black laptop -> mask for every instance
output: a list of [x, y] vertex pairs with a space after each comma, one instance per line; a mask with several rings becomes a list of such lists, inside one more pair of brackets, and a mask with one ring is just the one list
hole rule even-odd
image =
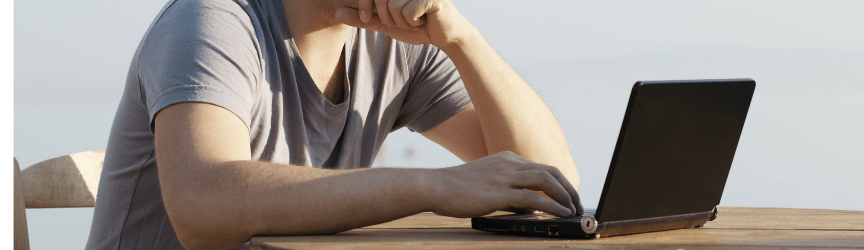
[[553, 237], [586, 237], [593, 238], [686, 228], [699, 227], [718, 216], [716, 208], [720, 200], [755, 88], [753, 79], [724, 79], [716, 80], [639, 81], [633, 87], [597, 209], [588, 211], [581, 217], [561, 218], [545, 213], [501, 215], [472, 218], [472, 227], [478, 230]]

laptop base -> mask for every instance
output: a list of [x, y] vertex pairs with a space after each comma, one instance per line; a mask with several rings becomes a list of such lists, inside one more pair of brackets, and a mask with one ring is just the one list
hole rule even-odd
[[596, 238], [621, 235], [700, 227], [705, 223], [716, 218], [717, 212], [716, 207], [711, 211], [679, 215], [668, 216], [609, 222], [596, 222], [593, 217], [593, 211], [589, 211], [583, 216], [567, 218], [559, 218], [546, 213], [532, 214], [514, 214], [472, 218], [472, 229], [493, 232], [523, 235], [551, 237], [580, 238]]

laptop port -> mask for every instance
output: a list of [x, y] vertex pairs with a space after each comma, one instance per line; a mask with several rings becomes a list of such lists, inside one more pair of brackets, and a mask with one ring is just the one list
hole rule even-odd
[[507, 227], [506, 225], [496, 224], [489, 224], [483, 226], [483, 229], [489, 231], [507, 231]]
[[545, 233], [545, 231], [541, 229], [543, 228], [541, 226], [537, 226], [535, 227], [534, 228], [534, 233]]
[[548, 227], [548, 231], [547, 231], [549, 235], [558, 235], [558, 229], [559, 229], [557, 225], [549, 225]]
[[521, 226], [521, 231], [524, 232], [526, 231], [526, 226]]

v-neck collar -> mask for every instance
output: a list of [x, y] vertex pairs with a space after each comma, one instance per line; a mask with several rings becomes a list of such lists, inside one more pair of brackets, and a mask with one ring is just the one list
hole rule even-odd
[[288, 45], [289, 51], [289, 56], [293, 70], [296, 73], [297, 83], [305, 94], [312, 98], [322, 108], [329, 114], [333, 116], [337, 115], [346, 110], [351, 101], [352, 91], [351, 84], [353, 75], [349, 74], [350, 61], [354, 57], [358, 28], [351, 27], [343, 47], [343, 52], [345, 55], [343, 59], [344, 68], [343, 87], [344, 91], [341, 104], [334, 104], [328, 100], [317, 86], [311, 76], [300, 55], [287, 22], [287, 18], [284, 14], [284, 8], [280, 0], [274, 0], [277, 7], [276, 15], [278, 24], [283, 35], [282, 39]]

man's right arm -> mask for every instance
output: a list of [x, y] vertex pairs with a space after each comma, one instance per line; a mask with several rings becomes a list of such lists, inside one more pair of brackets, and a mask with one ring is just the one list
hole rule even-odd
[[[385, 168], [342, 170], [329, 170], [252, 161], [248, 130], [243, 121], [231, 112], [219, 106], [203, 103], [179, 103], [162, 109], [155, 118], [156, 151], [160, 185], [166, 210], [181, 243], [188, 249], [226, 248], [241, 245], [255, 235], [290, 235], [334, 233], [389, 221], [425, 211], [453, 217], [475, 217], [512, 207], [534, 209], [565, 217], [575, 213], [560, 204], [570, 204], [569, 194], [558, 183], [567, 180], [555, 168], [531, 162], [511, 153], [498, 154], [456, 167], [441, 169], [395, 169]], [[551, 196], [553, 201], [522, 188], [542, 191]]]

